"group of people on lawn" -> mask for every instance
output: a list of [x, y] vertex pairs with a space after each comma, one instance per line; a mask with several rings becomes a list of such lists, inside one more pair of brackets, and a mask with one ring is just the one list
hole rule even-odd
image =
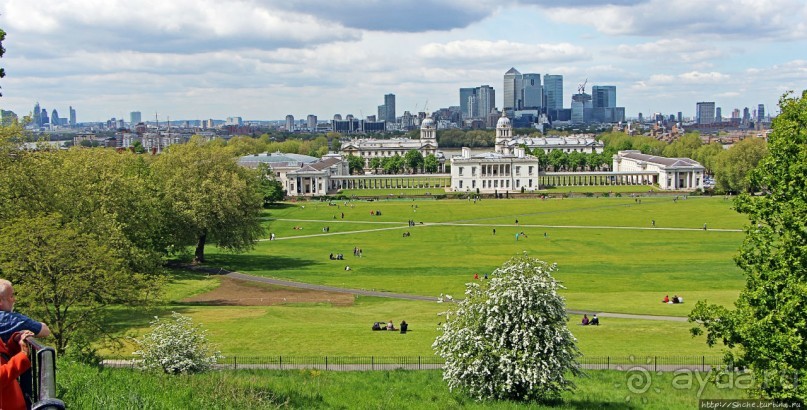
[[666, 296], [662, 299], [662, 303], [671, 304], [676, 304], [683, 303], [683, 298], [677, 295], [674, 295], [671, 299], [668, 295], [664, 295]]
[[581, 322], [581, 325], [586, 326], [590, 325], [594, 325], [599, 326], [599, 319], [596, 314], [593, 314], [592, 318], [588, 318], [587, 314], [584, 314], [583, 318]]
[[382, 331], [386, 330], [391, 331], [399, 330], [403, 334], [407, 332], [408, 328], [408, 324], [405, 320], [400, 323], [400, 328], [398, 329], [395, 328], [392, 320], [389, 320], [385, 325], [383, 321], [379, 322], [374, 322], [372, 329], [374, 331]]

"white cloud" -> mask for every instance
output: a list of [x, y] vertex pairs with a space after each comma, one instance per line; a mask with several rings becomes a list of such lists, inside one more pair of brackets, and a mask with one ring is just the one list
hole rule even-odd
[[804, 18], [807, 14], [807, 4], [802, 0], [680, 0], [670, 3], [665, 0], [652, 0], [645, 2], [625, 5], [621, 4], [585, 4], [579, 7], [574, 4], [560, 3], [547, 11], [548, 15], [557, 21], [569, 24], [584, 24], [596, 28], [599, 32], [611, 35], [625, 35], [656, 36], [667, 35], [690, 36], [707, 35], [719, 38], [729, 37], [760, 40], [785, 40], [802, 39], [807, 37], [807, 25]]
[[421, 46], [418, 52], [419, 57], [429, 60], [436, 60], [461, 65], [470, 62], [503, 65], [511, 65], [524, 62], [540, 63], [589, 60], [590, 56], [583, 47], [568, 43], [552, 44], [533, 44], [519, 43], [502, 40], [497, 41], [477, 40], [459, 40], [445, 43], [431, 43]]

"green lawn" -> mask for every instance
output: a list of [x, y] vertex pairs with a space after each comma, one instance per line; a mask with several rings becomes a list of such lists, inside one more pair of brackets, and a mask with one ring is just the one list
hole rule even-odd
[[664, 374], [609, 371], [590, 371], [584, 376], [574, 378], [576, 391], [563, 393], [560, 401], [551, 404], [498, 401], [477, 402], [458, 391], [449, 391], [440, 371], [329, 372], [316, 370], [282, 371], [222, 371], [190, 376], [170, 376], [125, 369], [98, 370], [89, 367], [65, 363], [60, 369], [59, 396], [72, 408], [135, 408], [164, 409], [187, 408], [221, 409], [240, 408], [263, 409], [287, 408], [298, 409], [346, 409], [350, 408], [375, 409], [532, 409], [555, 408], [584, 409], [599, 408], [622, 409], [697, 409], [699, 399], [733, 399], [745, 397], [747, 380], [716, 383], [706, 381], [703, 374]]
[[[352, 288], [391, 291], [433, 296], [448, 294], [461, 298], [466, 283], [495, 269], [511, 256], [525, 252], [558, 265], [556, 276], [567, 287], [563, 292], [568, 308], [594, 312], [611, 312], [685, 317], [699, 299], [731, 306], [743, 284], [743, 277], [732, 261], [743, 238], [744, 217], [731, 210], [731, 202], [720, 198], [693, 197], [673, 201], [673, 197], [615, 198], [597, 198], [463, 201], [459, 200], [397, 200], [336, 202], [334, 207], [320, 201], [284, 204], [265, 212], [268, 231], [276, 233], [278, 240], [259, 242], [254, 250], [237, 256], [208, 247], [208, 264], [257, 275]], [[353, 355], [433, 355], [431, 348], [444, 304], [363, 297], [358, 297], [353, 306], [337, 307], [326, 303], [262, 307], [204, 306], [180, 303], [183, 298], [215, 288], [219, 279], [214, 275], [175, 272], [166, 290], [164, 306], [141, 312], [120, 311], [114, 326], [137, 333], [144, 331], [151, 317], [176, 311], [190, 315], [209, 330], [211, 339], [228, 355], [348, 356]], [[588, 356], [665, 355], [716, 355], [721, 351], [707, 348], [702, 338], [691, 338], [688, 323], [604, 318], [600, 327], [577, 327], [580, 318], [574, 315], [569, 319], [583, 353]], [[406, 335], [369, 331], [373, 321], [408, 321], [412, 331]], [[659, 303], [665, 294], [684, 296], [685, 304], [671, 305]], [[345, 261], [329, 261], [329, 253], [344, 253]], [[353, 257], [354, 246], [363, 249], [362, 258]], [[406, 223], [411, 218], [417, 222], [413, 228]], [[528, 235], [515, 240], [515, 232]]]

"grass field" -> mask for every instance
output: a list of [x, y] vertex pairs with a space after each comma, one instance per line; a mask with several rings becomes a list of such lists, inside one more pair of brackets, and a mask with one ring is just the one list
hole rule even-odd
[[[460, 297], [476, 272], [484, 277], [510, 257], [523, 252], [558, 265], [556, 276], [568, 288], [562, 292], [570, 309], [589, 311], [686, 317], [698, 299], [730, 306], [743, 284], [742, 274], [732, 261], [743, 238], [744, 217], [731, 210], [731, 202], [720, 198], [692, 197], [673, 201], [673, 197], [607, 198], [550, 199], [546, 200], [418, 201], [405, 200], [337, 202], [333, 206], [319, 202], [283, 204], [266, 212], [268, 230], [277, 234], [277, 241], [260, 241], [254, 250], [237, 256], [208, 247], [209, 264], [256, 275], [344, 287], [437, 296], [442, 293]], [[188, 301], [190, 297], [217, 289], [221, 277], [177, 271], [167, 286], [164, 305], [149, 311], [121, 312], [115, 326], [138, 333], [144, 331], [153, 316], [167, 314], [173, 310], [190, 315], [209, 330], [211, 338], [226, 355], [327, 355], [433, 355], [431, 348], [444, 304], [358, 296], [346, 304], [319, 300], [309, 303], [288, 302], [270, 306], [221, 306]], [[593, 356], [628, 355], [719, 354], [719, 350], [707, 348], [702, 338], [690, 338], [687, 323], [649, 320], [603, 318], [603, 327], [570, 326], [584, 354]], [[373, 321], [410, 322], [410, 334], [370, 332]], [[684, 296], [685, 304], [673, 305], [659, 303], [665, 294]], [[329, 253], [344, 253], [345, 261], [329, 261]], [[353, 256], [354, 246], [363, 249], [361, 258]], [[525, 232], [517, 242], [514, 234]], [[571, 324], [580, 320], [572, 314]], [[130, 345], [119, 354], [131, 352]]]
[[72, 408], [159, 409], [193, 408], [220, 409], [240, 408], [261, 409], [287, 408], [302, 409], [338, 408], [419, 409], [531, 409], [554, 408], [586, 409], [597, 408], [624, 409], [697, 409], [699, 399], [727, 399], [743, 397], [742, 382], [716, 384], [704, 381], [705, 375], [641, 374], [612, 371], [590, 371], [584, 376], [573, 379], [578, 389], [563, 394], [561, 400], [548, 406], [540, 403], [520, 403], [508, 401], [477, 402], [457, 391], [450, 392], [438, 371], [330, 372], [314, 370], [284, 371], [223, 371], [190, 376], [172, 376], [144, 373], [134, 370], [102, 370], [66, 363], [60, 370], [59, 396]]

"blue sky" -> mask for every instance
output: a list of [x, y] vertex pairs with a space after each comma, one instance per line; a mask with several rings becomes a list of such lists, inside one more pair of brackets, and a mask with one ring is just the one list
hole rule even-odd
[[310, 113], [327, 120], [335, 114], [374, 115], [386, 92], [397, 95], [397, 112], [421, 110], [427, 101], [430, 110], [459, 104], [458, 88], [489, 84], [497, 90], [497, 107], [501, 107], [503, 74], [512, 66], [524, 73], [563, 74], [565, 107], [579, 84], [617, 86], [617, 102], [631, 116], [656, 112], [693, 114], [697, 101], [715, 101], [727, 117], [733, 108], [755, 107], [761, 102], [772, 113], [782, 92], [807, 89], [807, 0], [570, 0], [566, 1], [366, 0], [158, 0], [38, 0], [35, 7], [27, 0], [5, 0], [0, 6], [0, 27], [7, 32], [5, 56], [0, 61], [8, 76], [1, 81], [0, 107], [27, 115], [37, 101], [50, 112], [54, 107], [63, 118], [71, 105], [78, 111], [78, 121], [99, 121], [113, 117], [129, 119], [129, 111], [142, 111], [144, 118], [199, 119], [239, 116], [245, 119], [283, 119], [288, 113], [303, 119]]

